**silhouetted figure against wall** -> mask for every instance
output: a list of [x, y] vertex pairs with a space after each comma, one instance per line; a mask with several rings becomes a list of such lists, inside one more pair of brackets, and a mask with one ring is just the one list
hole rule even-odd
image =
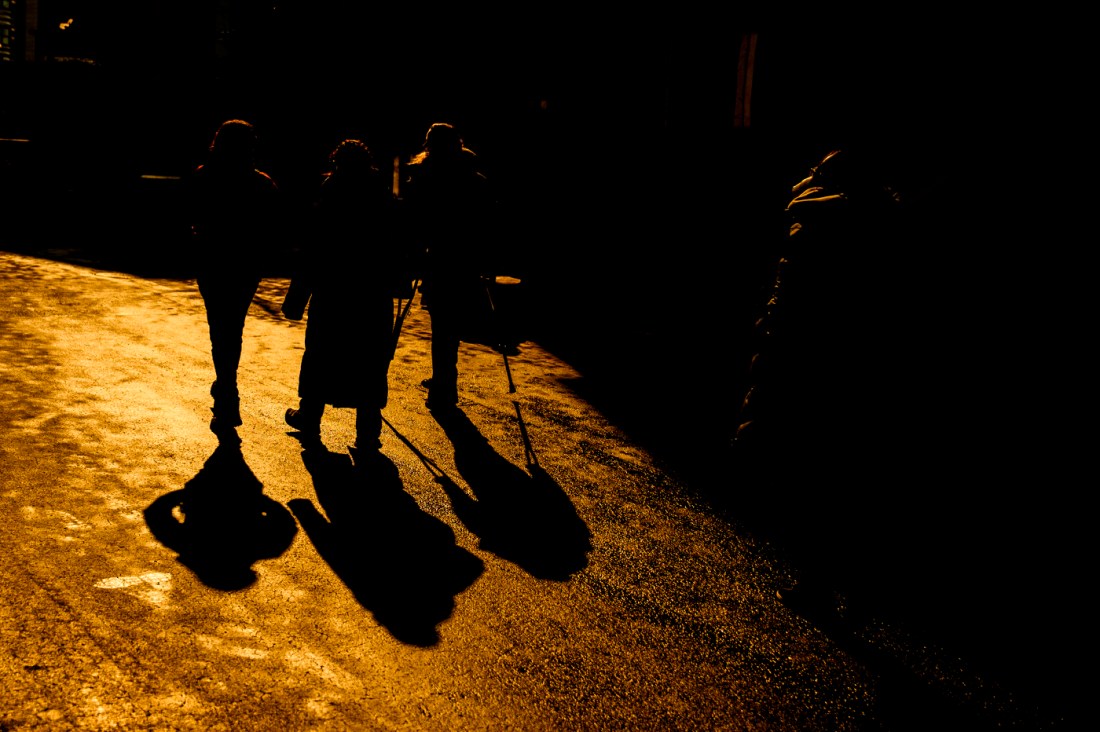
[[242, 424], [237, 379], [246, 315], [262, 277], [263, 270], [275, 249], [279, 191], [271, 176], [256, 168], [257, 135], [248, 121], [232, 119], [220, 125], [209, 148], [209, 159], [192, 172], [188, 185], [188, 200], [197, 283], [206, 308], [215, 375], [211, 393], [214, 400], [211, 430], [221, 434]]
[[292, 280], [281, 310], [290, 319], [302, 319], [308, 302], [309, 309], [298, 389], [299, 407], [286, 410], [286, 422], [311, 440], [319, 440], [321, 419], [326, 405], [356, 409], [356, 447], [369, 451], [381, 448], [382, 410], [388, 401], [388, 368], [393, 355], [394, 293], [408, 267], [406, 252], [395, 225], [395, 204], [391, 177], [377, 170], [369, 147], [360, 140], [345, 139], [332, 151], [315, 208], [313, 233]]
[[429, 312], [432, 332], [431, 349], [432, 376], [426, 383], [429, 389], [427, 404], [431, 410], [451, 410], [457, 406], [458, 351], [463, 329], [487, 298], [484, 279], [492, 237], [491, 194], [487, 178], [479, 169], [477, 155], [465, 146], [456, 128], [448, 123], [434, 123], [428, 128], [422, 151], [409, 161], [401, 193], [412, 236], [425, 253], [421, 303]]
[[742, 491], [768, 506], [765, 515], [786, 548], [794, 551], [799, 582], [779, 592], [787, 602], [810, 602], [825, 610], [836, 593], [844, 592], [848, 573], [876, 551], [874, 523], [888, 518], [868, 509], [888, 486], [889, 475], [880, 469], [897, 440], [898, 396], [905, 391], [908, 372], [899, 358], [899, 338], [906, 330], [896, 303], [898, 279], [891, 274], [889, 262], [898, 261], [897, 198], [870, 160], [848, 149], [831, 152], [791, 189], [794, 196], [786, 209], [790, 224], [766, 309], [757, 326], [758, 343], [734, 444]]

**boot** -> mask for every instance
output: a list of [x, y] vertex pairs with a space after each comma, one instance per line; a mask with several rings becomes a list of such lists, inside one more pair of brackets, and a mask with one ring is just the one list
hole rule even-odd
[[226, 430], [230, 430], [242, 424], [239, 408], [239, 396], [236, 388], [220, 388], [216, 380], [211, 386], [211, 394], [214, 398], [214, 404], [211, 409], [213, 416], [210, 425], [211, 431], [218, 433]]
[[325, 404], [313, 399], [301, 398], [297, 409], [291, 408], [286, 410], [284, 417], [286, 423], [305, 436], [315, 439], [319, 439], [320, 433], [320, 423], [325, 410]]
[[315, 412], [298, 409], [290, 408], [286, 410], [284, 418], [287, 424], [304, 435], [311, 437], [319, 437], [320, 433], [320, 427], [321, 415]]
[[382, 418], [381, 411], [375, 408], [367, 407], [361, 407], [356, 409], [356, 434], [355, 449], [363, 451], [379, 451], [382, 446], [380, 438], [382, 430]]
[[457, 410], [458, 397], [456, 385], [446, 385], [442, 384], [436, 385], [434, 378], [425, 403], [430, 411], [447, 412]]

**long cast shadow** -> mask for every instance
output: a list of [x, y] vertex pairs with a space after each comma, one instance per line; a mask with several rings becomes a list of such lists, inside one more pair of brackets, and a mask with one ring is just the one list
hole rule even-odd
[[288, 506], [322, 557], [376, 620], [401, 642], [426, 648], [439, 643], [438, 626], [452, 615], [455, 597], [474, 583], [485, 569], [481, 559], [457, 545], [455, 534], [447, 524], [422, 510], [413, 498], [405, 492], [396, 465], [382, 454], [363, 455], [355, 464], [347, 455], [331, 453], [322, 446], [306, 446], [301, 458], [312, 477], [319, 506], [306, 499], [291, 499]]
[[496, 452], [485, 437], [459, 409], [437, 418], [455, 448], [455, 466], [472, 491], [472, 496], [440, 472], [436, 477], [450, 500], [458, 519], [480, 539], [480, 547], [516, 564], [535, 577], [563, 582], [588, 565], [588, 554], [592, 549], [590, 531], [561, 487], [536, 461], [517, 404], [516, 408], [527, 453], [527, 473]]
[[156, 539], [178, 553], [178, 562], [191, 569], [206, 586], [225, 591], [241, 590], [253, 584], [258, 576], [252, 566], [257, 560], [278, 557], [288, 548], [298, 529], [290, 513], [279, 503], [263, 494], [263, 486], [245, 462], [238, 441], [222, 441], [196, 475], [181, 489], [169, 492], [156, 499], [144, 511], [145, 522]]

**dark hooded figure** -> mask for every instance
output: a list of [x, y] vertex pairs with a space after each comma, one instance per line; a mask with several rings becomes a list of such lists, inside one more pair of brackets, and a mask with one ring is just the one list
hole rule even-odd
[[279, 191], [271, 176], [256, 168], [257, 137], [253, 125], [243, 120], [231, 118], [220, 125], [210, 146], [208, 161], [194, 170], [188, 182], [188, 200], [196, 278], [206, 308], [215, 376], [211, 391], [214, 402], [210, 427], [219, 437], [242, 424], [237, 379], [246, 316], [265, 269], [277, 248]]
[[457, 404], [458, 352], [463, 329], [482, 300], [487, 297], [483, 278], [490, 234], [489, 212], [492, 201], [487, 179], [479, 169], [477, 154], [465, 146], [456, 128], [449, 123], [437, 122], [428, 127], [422, 150], [409, 161], [402, 189], [402, 200], [414, 240], [423, 250], [426, 263], [423, 273], [422, 304], [430, 314], [432, 377], [424, 383], [429, 389], [427, 405], [433, 411], [453, 410]]
[[757, 348], [751, 365], [750, 385], [742, 406], [734, 446], [744, 480], [742, 492], [760, 502], [776, 502], [767, 512], [780, 541], [793, 551], [800, 576], [797, 582], [779, 589], [783, 601], [828, 612], [837, 594], [852, 591], [857, 569], [866, 573], [872, 545], [885, 555], [884, 545], [868, 538], [889, 525], [885, 516], [868, 511], [888, 489], [890, 471], [907, 464], [898, 435], [906, 429], [910, 407], [903, 406], [913, 378], [906, 360], [906, 340], [913, 333], [904, 296], [906, 277], [894, 262], [904, 262], [907, 247], [899, 230], [899, 199], [877, 157], [863, 147], [832, 150], [794, 188], [785, 212], [789, 226], [768, 301], [758, 325]]
[[309, 439], [319, 440], [321, 419], [326, 405], [356, 409], [357, 448], [374, 451], [381, 447], [382, 410], [388, 401], [388, 370], [394, 347], [394, 293], [407, 266], [400, 242], [395, 236], [395, 204], [391, 179], [375, 166], [371, 149], [359, 139], [345, 139], [333, 150], [314, 211], [313, 236], [290, 283], [281, 311], [290, 319], [301, 319], [309, 305], [304, 351], [299, 378], [299, 407], [286, 410], [285, 421]]

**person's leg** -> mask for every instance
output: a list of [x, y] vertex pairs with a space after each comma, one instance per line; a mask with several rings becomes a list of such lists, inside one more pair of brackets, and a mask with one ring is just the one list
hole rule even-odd
[[215, 379], [211, 387], [211, 394], [214, 399], [212, 429], [218, 426], [236, 427], [242, 424], [239, 411], [239, 395], [237, 376], [242, 351], [243, 331], [248, 310], [259, 283], [259, 279], [239, 280], [205, 279], [199, 280], [199, 287], [206, 309]]
[[381, 449], [382, 414], [377, 407], [369, 405], [361, 405], [356, 408], [356, 439], [355, 448], [362, 450], [377, 450]]
[[457, 403], [458, 354], [460, 342], [457, 319], [454, 313], [437, 306], [436, 310], [430, 311], [431, 327], [431, 355], [432, 373], [427, 403], [430, 408], [453, 408]]
[[383, 419], [382, 411], [388, 403], [389, 382], [388, 373], [391, 361], [389, 348], [390, 336], [391, 306], [389, 302], [383, 302], [374, 314], [377, 319], [372, 329], [377, 338], [376, 347], [363, 364], [366, 377], [356, 404], [356, 448], [363, 450], [380, 450]]
[[311, 437], [319, 437], [321, 420], [326, 406], [324, 399], [320, 395], [319, 388], [326, 377], [323, 371], [323, 363], [318, 360], [315, 325], [309, 322], [306, 329], [305, 346], [300, 368], [298, 387], [299, 404], [298, 408], [287, 408], [284, 417], [286, 423], [300, 432]]

